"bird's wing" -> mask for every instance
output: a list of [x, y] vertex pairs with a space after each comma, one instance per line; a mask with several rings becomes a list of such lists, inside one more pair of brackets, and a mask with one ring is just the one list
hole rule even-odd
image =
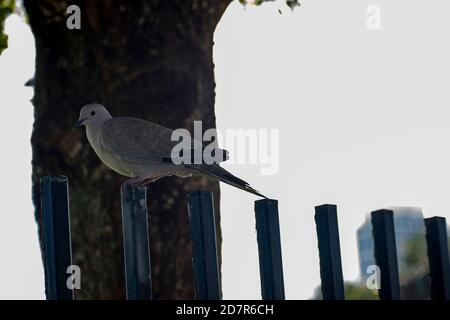
[[[107, 120], [102, 126], [100, 133], [100, 142], [102, 147], [115, 156], [120, 159], [128, 162], [145, 165], [150, 164], [172, 163], [172, 150], [180, 142], [171, 140], [173, 130], [151, 122], [135, 118], [127, 117], [120, 117]], [[196, 150], [202, 154], [205, 147], [201, 142], [197, 143], [194, 150], [193, 140], [182, 141], [191, 147], [180, 151], [187, 152], [190, 163], [194, 163], [195, 159]], [[213, 155], [218, 152], [217, 162], [221, 162], [228, 159], [228, 151], [218, 148], [213, 150]]]
[[163, 126], [140, 119], [128, 117], [118, 117], [107, 120], [102, 126], [100, 133], [100, 142], [102, 147], [118, 158], [125, 161], [145, 165], [162, 163], [164, 158], [170, 158], [172, 149], [179, 142], [175, 141], [171, 141], [172, 130]]

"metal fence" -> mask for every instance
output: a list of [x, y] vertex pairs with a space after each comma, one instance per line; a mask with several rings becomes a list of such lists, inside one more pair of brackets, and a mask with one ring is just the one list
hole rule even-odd
[[[70, 300], [74, 298], [73, 291], [67, 287], [67, 270], [72, 265], [68, 179], [63, 176], [52, 177], [48, 176], [41, 179], [40, 192], [43, 229], [42, 237], [47, 299], [53, 300], [58, 299]], [[150, 248], [146, 188], [129, 185], [124, 185], [121, 189], [125, 276], [127, 300], [143, 300], [152, 299]], [[195, 285], [195, 298], [205, 300], [221, 300], [221, 285], [219, 276], [213, 199], [212, 192], [196, 191], [188, 194], [187, 207], [191, 227], [193, 254], [193, 265]], [[285, 300], [278, 208], [278, 200], [264, 199], [255, 202], [255, 213], [261, 284], [262, 300]], [[336, 205], [327, 204], [315, 207], [315, 218], [318, 241], [322, 295], [324, 300], [345, 300], [345, 293], [341, 262], [337, 210]], [[379, 210], [371, 213], [373, 232], [375, 261], [380, 269], [380, 282], [379, 297], [383, 300], [394, 300], [401, 299], [393, 217], [393, 212], [389, 210]], [[448, 251], [446, 220], [442, 216], [425, 219], [428, 254], [430, 269], [430, 295], [433, 300], [450, 300], [450, 267]]]

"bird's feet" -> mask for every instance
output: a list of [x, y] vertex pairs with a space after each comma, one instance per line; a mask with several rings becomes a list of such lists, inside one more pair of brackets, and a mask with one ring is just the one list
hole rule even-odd
[[140, 187], [144, 187], [151, 183], [156, 181], [159, 177], [153, 178], [144, 178], [144, 179], [140, 177], [134, 177], [125, 181], [124, 186], [127, 185], [132, 185]]

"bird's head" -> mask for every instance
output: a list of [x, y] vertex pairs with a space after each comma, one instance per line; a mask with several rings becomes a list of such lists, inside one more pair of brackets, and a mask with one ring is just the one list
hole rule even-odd
[[80, 115], [78, 120], [74, 126], [75, 129], [79, 128], [83, 126], [94, 128], [100, 127], [105, 121], [112, 118], [112, 117], [106, 108], [100, 104], [95, 103], [89, 104], [84, 106], [80, 111]]

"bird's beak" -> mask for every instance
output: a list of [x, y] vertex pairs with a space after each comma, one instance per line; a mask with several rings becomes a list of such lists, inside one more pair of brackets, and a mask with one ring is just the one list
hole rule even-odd
[[74, 124], [73, 129], [77, 129], [81, 128], [84, 123], [84, 121], [88, 118], [82, 118], [80, 119]]

